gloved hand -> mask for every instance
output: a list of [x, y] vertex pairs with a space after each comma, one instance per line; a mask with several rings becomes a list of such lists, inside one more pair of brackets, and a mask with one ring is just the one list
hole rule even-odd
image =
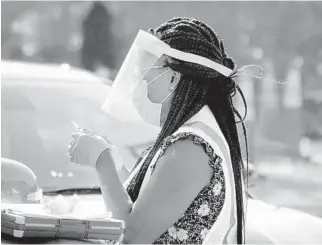
[[110, 150], [112, 146], [110, 142], [104, 137], [99, 136], [90, 131], [85, 129], [81, 131], [72, 135], [73, 140], [71, 141], [69, 146], [68, 153], [71, 162], [82, 165], [82, 166], [95, 167], [99, 157], [104, 151], [108, 149]]

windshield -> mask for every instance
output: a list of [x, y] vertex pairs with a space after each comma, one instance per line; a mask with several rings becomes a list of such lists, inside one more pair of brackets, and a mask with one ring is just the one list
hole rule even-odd
[[101, 111], [100, 107], [107, 95], [109, 87], [103, 84], [78, 83], [38, 81], [19, 81], [2, 79], [1, 104], [1, 142], [2, 157], [12, 159], [20, 162], [32, 169], [38, 178], [40, 186], [45, 191], [73, 188], [91, 188], [99, 185], [98, 179], [95, 170], [82, 167], [70, 162], [67, 154], [68, 144], [71, 139], [71, 134], [77, 131], [70, 122], [74, 119], [81, 127], [87, 127], [109, 136], [117, 146], [118, 152], [113, 153], [118, 170], [124, 162], [128, 169], [134, 164], [139, 153], [149, 145], [148, 136], [131, 137], [130, 133], [135, 126], [137, 132], [142, 135], [143, 129], [146, 134], [146, 128], [135, 125], [128, 125], [117, 122]]

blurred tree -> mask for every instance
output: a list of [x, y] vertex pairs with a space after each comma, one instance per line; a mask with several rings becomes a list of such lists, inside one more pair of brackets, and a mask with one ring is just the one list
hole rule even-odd
[[[37, 2], [3, 2], [1, 14], [2, 22], [1, 30], [2, 34], [2, 58], [28, 61], [52, 63], [68, 63], [72, 65], [78, 65], [78, 61], [77, 52], [80, 46], [81, 40], [81, 36], [79, 31], [80, 15], [83, 11], [82, 9], [83, 3], [79, 2]], [[70, 11], [75, 8], [79, 11]]]
[[[124, 41], [124, 46], [120, 51], [119, 57], [124, 58], [133, 39], [139, 29], [146, 29], [157, 26], [166, 20], [178, 16], [185, 16], [194, 17], [204, 21], [216, 30], [219, 35], [223, 37], [229, 54], [235, 58], [239, 66], [245, 64], [254, 63], [261, 64], [266, 60], [271, 60], [274, 64], [276, 72], [276, 80], [285, 80], [289, 64], [298, 54], [298, 45], [317, 33], [321, 33], [320, 27], [322, 23], [321, 10], [322, 6], [322, 2], [283, 2], [279, 1], [253, 2], [217, 2], [209, 1], [187, 2], [183, 4], [182, 2], [124, 2], [120, 1], [111, 3], [118, 6], [119, 13], [116, 17], [120, 32]], [[119, 64], [124, 60], [121, 58]], [[141, 9], [145, 10], [143, 13]]]
[[322, 23], [321, 12], [321, 2], [262, 2], [257, 2], [251, 7], [247, 4], [241, 5], [243, 15], [255, 22], [255, 26], [252, 30], [248, 31], [250, 38], [250, 45], [254, 47], [259, 46], [264, 50], [265, 58], [268, 58], [274, 62], [275, 66], [276, 76], [278, 80], [283, 80], [286, 78], [289, 65], [292, 60], [299, 55], [305, 55], [306, 52], [310, 52], [310, 48], [307, 46], [300, 51], [299, 48], [302, 44], [307, 43], [308, 39], [322, 32], [320, 28], [318, 28]]
[[31, 8], [35, 8], [36, 5], [35, 2], [16, 2], [16, 4], [13, 8], [12, 2], [3, 1], [1, 4], [1, 33], [1, 58], [6, 58], [20, 60], [24, 57], [22, 49], [19, 38], [15, 30], [16, 21], [20, 16], [24, 14], [27, 9]]
[[97, 65], [100, 63], [108, 67], [114, 69], [115, 63], [113, 52], [114, 50], [112, 28], [111, 30], [112, 22], [112, 17], [105, 7], [102, 2], [94, 2], [93, 6], [88, 15], [85, 19], [83, 23], [83, 45], [81, 51], [81, 61], [84, 68], [89, 70], [94, 71]]

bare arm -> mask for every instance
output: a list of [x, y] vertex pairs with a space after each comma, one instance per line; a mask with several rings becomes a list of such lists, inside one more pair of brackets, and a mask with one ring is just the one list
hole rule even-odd
[[[130, 210], [132, 206], [131, 200], [126, 191], [123, 187], [121, 183], [124, 183], [125, 180], [127, 180], [131, 172], [126, 167], [123, 163], [122, 166], [118, 173], [114, 163], [114, 159], [110, 151], [106, 149], [106, 151], [102, 153], [98, 160], [96, 165], [96, 169], [99, 179], [102, 192], [106, 207], [108, 210], [112, 211], [114, 217], [124, 220], [124, 216], [126, 212], [126, 210]], [[137, 165], [140, 162], [149, 149], [143, 152], [137, 161]]]
[[99, 180], [102, 193], [106, 207], [113, 213], [113, 217], [120, 219], [125, 221], [127, 218], [130, 211], [132, 207], [132, 202], [126, 191], [123, 187], [122, 182], [117, 172], [116, 166], [115, 166], [113, 158], [109, 150], [107, 150], [102, 153], [97, 162], [96, 167], [96, 171], [98, 175]]
[[[143, 190], [134, 204], [131, 201], [118, 176], [112, 157], [108, 151], [102, 154], [97, 163], [97, 172], [100, 180], [102, 191], [106, 205], [113, 213], [114, 217], [125, 221], [126, 227], [123, 242], [126, 244], [132, 244], [136, 243], [145, 244], [151, 244], [178, 219], [180, 215], [184, 213], [194, 199], [198, 194], [209, 182], [213, 172], [208, 163], [209, 160], [202, 147], [196, 145], [191, 141], [179, 141], [169, 146], [163, 157], [159, 159], [157, 166], [147, 185]], [[112, 164], [106, 164], [107, 162]]]
[[208, 163], [209, 160], [202, 147], [196, 145], [191, 141], [179, 141], [169, 146], [163, 157], [159, 159], [155, 170], [146, 186], [140, 194], [126, 220], [126, 228], [125, 232], [124, 243], [129, 244], [139, 243], [142, 244], [151, 244], [169, 228], [186, 210], [197, 195], [210, 181], [213, 172]]
[[129, 177], [130, 173], [130, 171], [126, 168], [124, 164], [123, 164], [119, 172], [119, 176], [122, 183], [124, 183], [125, 180]]

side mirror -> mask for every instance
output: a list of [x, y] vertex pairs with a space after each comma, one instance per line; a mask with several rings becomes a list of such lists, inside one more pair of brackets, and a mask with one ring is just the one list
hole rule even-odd
[[17, 204], [30, 203], [40, 203], [43, 195], [42, 189], [39, 186], [37, 178], [33, 171], [25, 165], [19, 162], [9, 159], [1, 158], [1, 201], [5, 203]]

